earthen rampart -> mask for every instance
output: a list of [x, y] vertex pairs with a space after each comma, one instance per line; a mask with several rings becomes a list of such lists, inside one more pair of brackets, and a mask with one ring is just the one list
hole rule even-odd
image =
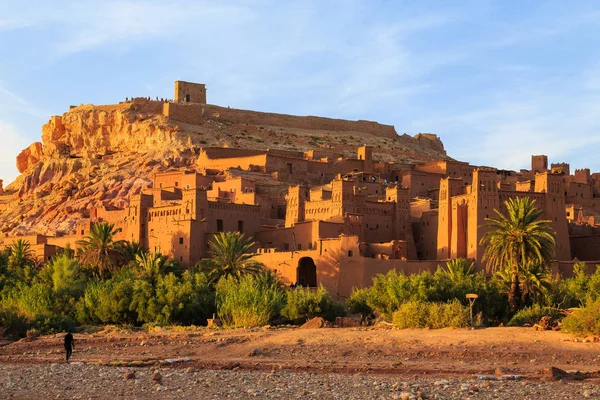
[[381, 137], [396, 138], [397, 134], [393, 126], [380, 124], [376, 122], [362, 120], [353, 121], [312, 116], [299, 116], [234, 109], [205, 104], [193, 104], [165, 103], [163, 107], [163, 115], [173, 120], [193, 124], [201, 124], [209, 120], [239, 124], [274, 126], [281, 126], [300, 129], [311, 130], [334, 131], [362, 132]]

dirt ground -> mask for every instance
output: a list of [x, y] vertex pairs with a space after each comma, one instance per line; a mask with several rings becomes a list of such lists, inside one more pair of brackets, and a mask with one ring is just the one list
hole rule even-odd
[[[390, 374], [408, 376], [457, 377], [479, 374], [494, 374], [497, 368], [503, 368], [505, 373], [521, 375], [525, 379], [543, 379], [545, 368], [553, 366], [566, 370], [594, 371], [600, 369], [600, 343], [591, 338], [581, 339], [560, 332], [504, 327], [473, 330], [461, 329], [425, 330], [393, 330], [381, 328], [339, 328], [305, 329], [285, 327], [276, 328], [224, 330], [202, 328], [187, 330], [124, 331], [119, 329], [107, 329], [93, 334], [75, 334], [76, 343], [72, 360], [92, 364], [129, 366], [162, 364], [172, 368], [227, 369], [262, 371], [283, 370], [302, 372]], [[47, 364], [63, 362], [62, 334], [30, 340], [25, 339], [0, 347], [0, 363], [21, 364]], [[167, 359], [181, 359], [173, 363], [166, 362]]]

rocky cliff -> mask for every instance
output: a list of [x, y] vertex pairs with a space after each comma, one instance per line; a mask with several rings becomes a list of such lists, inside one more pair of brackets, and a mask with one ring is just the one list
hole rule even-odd
[[[448, 157], [438, 136], [427, 134], [394, 136], [389, 134], [390, 127], [384, 125], [385, 135], [378, 134], [372, 123], [343, 121], [344, 130], [326, 130], [332, 126], [338, 126], [340, 120], [314, 119], [315, 117], [294, 117], [278, 118], [271, 114], [261, 122], [260, 113], [242, 111], [253, 115], [244, 123], [244, 114], [235, 110], [215, 112], [216, 106], [207, 106], [211, 111], [194, 123], [177, 120], [164, 111], [167, 107], [161, 102], [139, 98], [129, 102], [105, 106], [84, 105], [73, 108], [59, 117], [53, 117], [42, 128], [42, 141], [32, 144], [17, 156], [17, 166], [22, 175], [0, 192], [0, 231], [8, 235], [31, 233], [54, 234], [67, 234], [73, 231], [78, 222], [88, 217], [93, 207], [120, 208], [127, 206], [129, 197], [150, 186], [154, 173], [175, 169], [195, 169], [199, 148], [208, 146], [263, 150], [283, 149], [288, 150], [331, 149], [351, 155], [355, 154], [356, 147], [365, 144], [373, 146], [375, 159], [412, 163]], [[302, 122], [302, 118], [312, 118], [320, 124], [318, 129]], [[361, 126], [369, 126], [361, 132]]]

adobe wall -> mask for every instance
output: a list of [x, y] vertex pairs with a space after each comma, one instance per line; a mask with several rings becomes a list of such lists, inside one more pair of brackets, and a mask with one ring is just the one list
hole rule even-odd
[[439, 190], [440, 184], [440, 180], [445, 176], [441, 174], [418, 171], [413, 170], [405, 173], [402, 177], [402, 186], [405, 187], [410, 188], [410, 198], [421, 197], [430, 197], [430, 192], [433, 190]]
[[361, 132], [389, 138], [396, 138], [397, 134], [393, 126], [380, 124], [375, 122], [362, 120], [352, 121], [311, 116], [295, 116], [283, 114], [269, 113], [246, 110], [234, 109], [205, 104], [191, 104], [165, 103], [163, 107], [163, 115], [174, 120], [194, 124], [201, 124], [207, 120], [212, 120], [237, 124], [243, 124], [273, 126], [285, 127], [309, 130]]
[[208, 211], [206, 219], [208, 223], [207, 230], [208, 233], [217, 233], [219, 227], [218, 220], [222, 220], [223, 231], [238, 231], [238, 222], [242, 220], [243, 226], [243, 233], [247, 236], [252, 236], [261, 230], [261, 224], [260, 206], [229, 203], [212, 202], [208, 201]]
[[413, 235], [417, 251], [417, 256], [419, 260], [429, 260], [436, 259], [438, 246], [437, 247], [438, 224], [438, 209], [423, 212], [418, 220], [412, 223]]
[[267, 268], [276, 271], [277, 275], [281, 277], [284, 283], [288, 285], [297, 281], [297, 269], [300, 258], [311, 256], [317, 268], [317, 283], [322, 284], [333, 296], [348, 297], [354, 287], [359, 288], [371, 285], [373, 277], [380, 273], [384, 274], [393, 269], [409, 274], [418, 273], [424, 271], [436, 271], [439, 261], [426, 261], [428, 262], [368, 258], [360, 256], [360, 251], [356, 236], [346, 236], [341, 238], [321, 241], [317, 249], [294, 252], [278, 252], [257, 254], [256, 260], [265, 264]]
[[0, 237], [0, 244], [7, 248], [17, 241], [22, 240], [28, 243], [32, 246], [34, 245], [47, 244], [47, 237], [43, 235], [35, 234], [37, 235], [16, 236]]
[[600, 235], [591, 235], [587, 236], [573, 236], [569, 237], [571, 249], [571, 257], [576, 258], [581, 261], [587, 261], [600, 260]]
[[565, 182], [564, 185], [566, 199], [565, 199], [567, 203], [578, 202], [582, 199], [588, 199], [588, 200], [593, 198], [593, 189], [591, 185], [586, 183], [572, 182]]
[[248, 170], [266, 172], [267, 160], [267, 154], [264, 153], [251, 156], [220, 158], [209, 158], [205, 152], [202, 152], [198, 158], [196, 164], [200, 167], [208, 169], [225, 170], [232, 168], [239, 168], [243, 170]]
[[182, 188], [193, 189], [197, 188], [208, 187], [212, 184], [213, 180], [212, 178], [196, 173], [186, 173], [182, 171], [172, 171], [174, 172], [158, 173], [153, 175], [153, 188]]
[[175, 102], [179, 102], [206, 103], [206, 89], [205, 84], [201, 84], [183, 81], [175, 81], [174, 100]]
[[[573, 276], [574, 266], [578, 261], [554, 261], [551, 266], [551, 273], [554, 275], [559, 275], [565, 278], [569, 278]], [[600, 264], [600, 260], [591, 260], [589, 261], [584, 261], [586, 265], [586, 274], [593, 274], [596, 270]]]
[[68, 247], [73, 250], [77, 250], [80, 246], [76, 243], [84, 237], [78, 235], [76, 236], [49, 237], [47, 239], [47, 244], [63, 249]]

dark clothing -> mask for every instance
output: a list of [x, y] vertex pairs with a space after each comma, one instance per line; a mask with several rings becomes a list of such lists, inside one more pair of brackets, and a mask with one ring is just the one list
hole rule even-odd
[[71, 333], [67, 333], [64, 338], [64, 345], [66, 352], [66, 360], [68, 363], [70, 356], [71, 356], [74, 345], [74, 339], [72, 334]]

